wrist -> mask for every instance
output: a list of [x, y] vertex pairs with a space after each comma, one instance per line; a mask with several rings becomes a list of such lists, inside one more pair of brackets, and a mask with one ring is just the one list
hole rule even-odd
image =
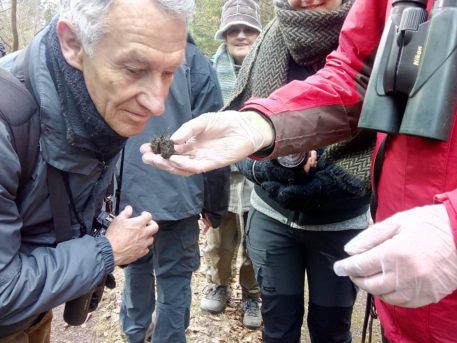
[[98, 248], [100, 249], [100, 251], [104, 265], [105, 270], [106, 274], [110, 273], [114, 271], [115, 261], [114, 254], [111, 243], [107, 237], [101, 236], [99, 237], [95, 237], [94, 239]]
[[264, 138], [263, 143], [258, 151], [258, 152], [266, 150], [266, 149], [273, 150], [274, 145], [275, 141], [275, 131], [274, 126], [271, 120], [267, 116], [260, 112], [251, 110], [245, 112], [248, 119], [254, 126], [258, 128]]

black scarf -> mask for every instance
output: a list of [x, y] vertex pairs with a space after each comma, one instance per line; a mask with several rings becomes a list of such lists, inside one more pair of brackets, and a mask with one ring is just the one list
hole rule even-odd
[[69, 65], [62, 54], [60, 44], [57, 36], [56, 29], [58, 19], [57, 17], [52, 20], [46, 42], [47, 47], [46, 52], [46, 56], [47, 64], [49, 69], [61, 101], [62, 111], [66, 126], [66, 135], [68, 142], [76, 146], [87, 148], [87, 141], [89, 141], [90, 149], [94, 151], [100, 161], [108, 162], [119, 153], [126, 141], [126, 138], [119, 135], [107, 124], [96, 108], [88, 92], [85, 82], [83, 73]]

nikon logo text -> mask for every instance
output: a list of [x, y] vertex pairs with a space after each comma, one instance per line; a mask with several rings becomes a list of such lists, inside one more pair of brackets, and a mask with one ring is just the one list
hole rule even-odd
[[414, 59], [413, 63], [415, 66], [419, 66], [420, 61], [422, 53], [423, 47], [424, 46], [418, 46], [416, 54], [414, 57]]

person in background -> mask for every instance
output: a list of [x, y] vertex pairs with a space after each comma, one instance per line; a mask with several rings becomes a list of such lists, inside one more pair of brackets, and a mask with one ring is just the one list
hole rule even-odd
[[[252, 183], [242, 176], [233, 164], [230, 175], [230, 201], [227, 215], [223, 218], [220, 225], [206, 232], [206, 242], [202, 250], [207, 264], [206, 275], [208, 283], [203, 293], [200, 305], [201, 310], [214, 314], [220, 313], [225, 310], [229, 292], [228, 288], [232, 275], [232, 263], [236, 262], [237, 250], [241, 249], [241, 264], [239, 272], [239, 281], [242, 288], [242, 295], [243, 325], [251, 329], [257, 329], [261, 324], [260, 305], [260, 291], [255, 278], [252, 263], [246, 253], [244, 241], [244, 228], [249, 208], [249, 199], [252, 188]], [[253, 0], [229, 0], [223, 5], [220, 28], [215, 35], [215, 39], [222, 41], [214, 57], [214, 64], [225, 104], [230, 97], [240, 68], [253, 43], [261, 31], [260, 12], [257, 2]]]
[[[193, 1], [140, 0], [136, 1], [120, 0], [67, 0], [61, 2], [60, 14], [34, 38], [25, 50], [9, 54], [0, 59], [1, 85], [2, 104], [0, 126], [0, 146], [2, 161], [0, 180], [0, 307], [0, 342], [50, 342], [52, 308], [90, 293], [116, 266], [130, 263], [147, 254], [158, 228], [150, 213], [144, 211], [134, 218], [132, 206], [126, 206], [108, 227], [104, 236], [90, 235], [113, 176], [118, 156], [128, 137], [140, 134], [150, 117], [160, 115], [175, 71], [184, 61], [187, 29], [193, 10]], [[28, 148], [34, 152], [31, 177], [23, 180], [25, 163], [15, 145], [35, 133], [40, 134], [38, 143]], [[18, 132], [14, 122], [4, 121], [3, 113], [12, 107], [17, 118], [22, 115], [23, 136], [13, 136], [10, 132]], [[29, 91], [21, 87], [17, 77], [25, 81]], [[51, 187], [59, 179], [62, 185]], [[84, 310], [70, 307], [75, 313]], [[174, 27], [165, 32], [162, 27]]]
[[[163, 116], [151, 118], [142, 133], [128, 140], [120, 166], [121, 193], [120, 205], [131, 204], [136, 208], [144, 209], [150, 212], [160, 228], [147, 255], [128, 265], [124, 270], [125, 280], [120, 311], [120, 323], [129, 343], [139, 343], [151, 338], [152, 343], [186, 342], [185, 331], [189, 324], [191, 297], [191, 275], [200, 266], [200, 255], [198, 243], [200, 213], [208, 225], [219, 225], [222, 217], [227, 212], [229, 187], [229, 167], [202, 174], [186, 177], [173, 175], [157, 169], [152, 169], [141, 163], [141, 156], [138, 152], [139, 146], [146, 140], [172, 132], [183, 123], [205, 112], [219, 110], [222, 105], [222, 98], [216, 75], [210, 61], [197, 47], [189, 34], [186, 49], [186, 63], [176, 70], [165, 105]], [[152, 338], [147, 332], [155, 309], [155, 320], [153, 324]]]
[[6, 50], [3, 43], [1, 41], [0, 44], [0, 57], [2, 57], [6, 55]]
[[[246, 230], [246, 244], [262, 294], [263, 342], [299, 342], [304, 315], [305, 281], [306, 276], [309, 289], [307, 321], [311, 342], [351, 342], [351, 316], [358, 289], [348, 277], [342, 278], [335, 274], [332, 267], [334, 262], [348, 256], [344, 250], [344, 245], [362, 230], [368, 227], [370, 216], [368, 212], [370, 197], [370, 168], [375, 139], [374, 132], [364, 132], [352, 140], [339, 143], [320, 149], [316, 167], [309, 169], [315, 161], [316, 150], [310, 153], [311, 165], [307, 165], [307, 154], [293, 154], [272, 160], [256, 161], [247, 158], [236, 164], [243, 175], [255, 183]], [[275, 3], [275, 18], [264, 29], [246, 58], [240, 72], [232, 99], [225, 109], [239, 109], [251, 96], [262, 97], [267, 96], [280, 87], [295, 79], [305, 79], [324, 66], [326, 56], [337, 47], [340, 30], [353, 1], [327, 0], [310, 9], [292, 10], [287, 0], [280, 0]]]
[[[378, 132], [374, 156], [384, 156], [377, 184], [377, 209], [373, 219], [376, 223], [349, 242], [344, 249], [352, 256], [335, 263], [334, 270], [338, 275], [349, 276], [357, 285], [375, 296], [376, 309], [387, 339], [392, 342], [457, 342], [457, 319], [454, 314], [457, 306], [457, 173], [457, 129], [457, 108], [450, 111], [452, 119], [449, 138], [442, 141], [405, 134], [389, 135], [383, 154], [381, 147], [386, 135]], [[181, 155], [169, 160], [153, 154], [143, 145], [143, 161], [177, 174], [186, 175], [230, 164], [255, 153], [256, 158], [273, 158], [281, 155], [306, 151], [356, 136], [360, 131], [357, 126], [368, 81], [384, 27], [388, 21], [394, 2], [390, 0], [356, 0], [343, 26], [338, 49], [329, 55], [325, 67], [304, 81], [290, 83], [274, 92], [267, 98], [248, 100], [241, 112], [225, 112], [201, 115], [198, 120], [187, 123], [171, 136], [178, 153], [191, 153], [192, 157]], [[288, 0], [293, 7], [302, 8], [313, 5], [311, 1]], [[439, 1], [428, 1], [426, 7], [429, 14], [433, 5], [444, 5]], [[448, 44], [450, 37], [443, 34], [437, 44]], [[422, 123], [416, 123], [424, 129], [430, 128]]]

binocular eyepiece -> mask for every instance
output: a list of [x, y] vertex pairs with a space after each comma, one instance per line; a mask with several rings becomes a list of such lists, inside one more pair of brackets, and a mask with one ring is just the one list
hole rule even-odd
[[457, 104], [457, 0], [436, 0], [427, 21], [427, 0], [393, 0], [391, 13], [384, 30], [378, 49], [363, 105], [358, 127], [394, 134], [405, 134], [431, 138], [443, 141], [448, 140]]

